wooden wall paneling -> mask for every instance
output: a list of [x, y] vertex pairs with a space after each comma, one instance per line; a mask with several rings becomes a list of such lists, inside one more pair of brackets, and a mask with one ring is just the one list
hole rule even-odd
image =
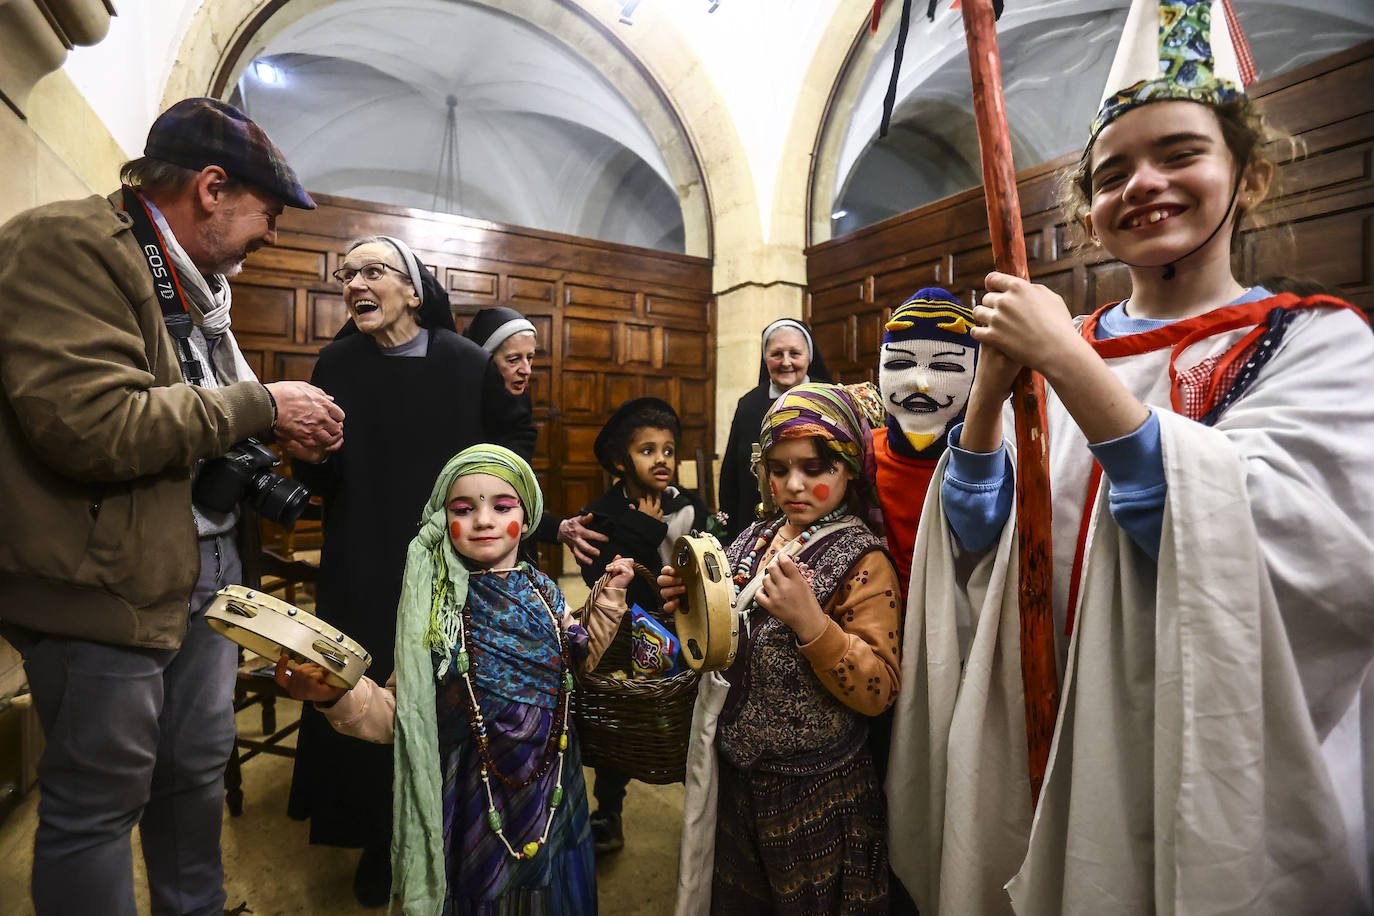
[[326, 269], [327, 255], [324, 251], [278, 245], [262, 248], [254, 253], [251, 268], [245, 263], [244, 277], [251, 280], [257, 274], [277, 280], [287, 276], [322, 282], [327, 279]]
[[675, 395], [673, 388], [673, 379], [668, 377], [655, 375], [645, 375], [643, 379], [643, 396], [655, 397], [670, 403], [677, 402], [682, 404], [679, 414], [680, 419], [693, 415], [690, 404], [684, 403], [681, 395]]
[[275, 361], [275, 380], [288, 380], [292, 379], [307, 380], [311, 377], [317, 357], [316, 353], [297, 353], [281, 352], [276, 354]]
[[349, 314], [343, 298], [337, 291], [325, 292], [307, 292], [308, 325], [303, 342], [319, 346], [327, 344], [348, 320]]
[[556, 283], [545, 280], [507, 275], [507, 300], [511, 306], [523, 312], [529, 307], [551, 307], [555, 302]]
[[582, 361], [619, 363], [616, 352], [617, 327], [614, 322], [577, 317], [564, 316], [563, 327], [564, 365], [571, 365]]
[[611, 409], [603, 412], [603, 418], [621, 404], [627, 401], [641, 396], [642, 384], [642, 376], [636, 373], [613, 373], [609, 372], [602, 375], [604, 386], [603, 396], [600, 402]]
[[943, 258], [934, 258], [905, 268], [884, 273], [874, 277], [874, 302], [888, 312], [921, 289], [940, 285], [942, 274], [941, 269]]
[[444, 271], [446, 289], [451, 293], [467, 299], [486, 300], [490, 305], [497, 302], [500, 278], [497, 273], [462, 269], [450, 267]]
[[564, 305], [571, 307], [582, 306], [597, 310], [606, 309], [628, 312], [634, 312], [635, 294], [627, 291], [571, 284], [564, 286]]
[[620, 361], [622, 365], [637, 365], [641, 367], [652, 367], [656, 364], [654, 344], [655, 327], [626, 323], [621, 325], [622, 357]]
[[253, 349], [241, 348], [242, 353], [247, 363], [259, 379], [265, 381], [271, 381], [275, 379], [265, 378], [265, 366], [264, 351]]
[[309, 290], [303, 287], [297, 287], [294, 291], [294, 309], [292, 333], [292, 342], [299, 344], [307, 343], [309, 337], [310, 305], [309, 299], [311, 294]]
[[234, 286], [231, 319], [236, 336], [270, 338], [284, 342], [292, 341], [295, 324], [295, 288], [257, 285], [244, 283]]
[[[1269, 123], [1294, 135], [1302, 155], [1294, 157], [1283, 139], [1270, 144], [1269, 153], [1279, 164], [1278, 180], [1269, 201], [1247, 222], [1241, 238], [1241, 268], [1252, 281], [1280, 273], [1314, 281], [1370, 312], [1374, 307], [1374, 92], [1374, 41], [1261, 83], [1250, 91]], [[828, 365], [845, 382], [871, 376], [876, 360], [874, 333], [890, 309], [922, 286], [941, 285], [968, 302], [992, 264], [981, 187], [807, 249], [809, 295], [805, 309]], [[1057, 212], [1057, 175], [1077, 161], [1074, 154], [1021, 171], [1018, 181], [1031, 277], [1060, 293], [1072, 313], [1082, 313], [1130, 294], [1129, 270], [1095, 247], [1075, 247], [1076, 237]], [[874, 292], [865, 299], [860, 292], [867, 282]]]

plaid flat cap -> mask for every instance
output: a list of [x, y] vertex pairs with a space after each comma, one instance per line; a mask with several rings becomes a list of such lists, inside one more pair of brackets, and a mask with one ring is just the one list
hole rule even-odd
[[315, 210], [316, 204], [300, 184], [295, 173], [261, 127], [235, 107], [214, 98], [202, 97], [182, 100], [163, 112], [150, 128], [144, 152], [145, 156], [198, 171], [210, 165], [220, 166], [230, 176], [257, 185], [278, 197], [286, 206]]

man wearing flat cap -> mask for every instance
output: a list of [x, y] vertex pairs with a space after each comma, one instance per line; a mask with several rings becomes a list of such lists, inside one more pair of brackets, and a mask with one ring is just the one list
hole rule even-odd
[[32, 878], [35, 911], [44, 914], [134, 914], [130, 830], [139, 823], [154, 913], [221, 913], [225, 899], [219, 844], [224, 770], [235, 737], [232, 704], [237, 648], [207, 627], [203, 611], [217, 588], [240, 581], [241, 567], [233, 536], [240, 511], [220, 512], [193, 504], [192, 483], [201, 466], [248, 437], [279, 442], [292, 455], [318, 460], [341, 443], [343, 414], [325, 393], [303, 382], [258, 383], [229, 330], [230, 291], [227, 281], [252, 251], [275, 242], [275, 220], [285, 206], [315, 207], [263, 130], [230, 105], [202, 97], [179, 102], [154, 121], [143, 157], [124, 164], [120, 192], [30, 209], [0, 228], [0, 596], [0, 632], [19, 647], [47, 743], [37, 771], [41, 793]]

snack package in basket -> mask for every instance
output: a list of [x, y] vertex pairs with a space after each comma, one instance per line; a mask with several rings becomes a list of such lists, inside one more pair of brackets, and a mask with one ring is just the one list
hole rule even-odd
[[680, 647], [679, 640], [668, 629], [637, 605], [633, 604], [630, 609], [631, 621], [631, 649], [633, 677], [637, 679], [659, 678], [675, 674], [681, 670], [678, 655]]

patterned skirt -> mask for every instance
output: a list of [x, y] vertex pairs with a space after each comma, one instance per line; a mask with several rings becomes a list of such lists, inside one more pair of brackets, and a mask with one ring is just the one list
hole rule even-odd
[[[488, 823], [488, 796], [480, 775], [481, 761], [463, 712], [448, 706], [448, 719], [440, 729], [440, 748], [443, 765], [444, 845], [447, 865], [448, 891], [444, 916], [596, 916], [595, 863], [578, 742], [571, 730], [562, 773], [563, 798], [557, 809], [545, 843], [533, 859], [514, 859]], [[491, 754], [499, 771], [519, 781], [529, 777], [543, 761], [547, 738], [556, 720], [555, 711], [532, 705], [481, 698]], [[556, 759], [541, 777], [522, 789], [512, 789], [492, 773], [491, 786], [506, 838], [516, 850], [542, 835], [558, 773]], [[440, 692], [439, 705], [452, 697]]]
[[779, 916], [888, 913], [889, 877], [885, 806], [869, 750], [865, 746], [828, 772], [801, 776], [737, 769], [721, 758], [714, 872], [711, 896], [712, 914], [775, 914]]

